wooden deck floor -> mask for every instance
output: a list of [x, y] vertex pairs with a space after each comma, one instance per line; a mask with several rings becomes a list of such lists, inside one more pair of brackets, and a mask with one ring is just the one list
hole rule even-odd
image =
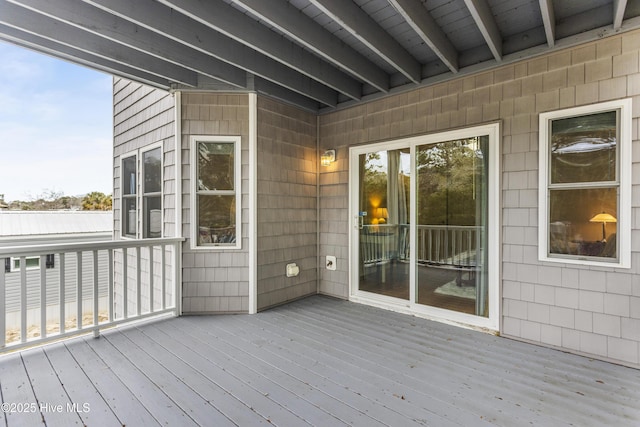
[[73, 425], [106, 426], [190, 426], [263, 425], [292, 426], [316, 425], [403, 426], [416, 425], [449, 426], [561, 426], [640, 426], [640, 371], [349, 302], [316, 296], [252, 316], [244, 315], [189, 317], [164, 320], [106, 332], [98, 339], [87, 337], [0, 357], [0, 385], [3, 407], [2, 422], [10, 426], [68, 426]]

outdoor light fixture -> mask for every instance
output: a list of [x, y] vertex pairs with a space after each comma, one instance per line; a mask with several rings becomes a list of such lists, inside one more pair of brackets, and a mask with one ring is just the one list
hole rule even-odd
[[602, 241], [606, 241], [606, 231], [605, 229], [606, 223], [616, 223], [617, 219], [613, 216], [607, 213], [603, 212], [601, 213], [596, 215], [589, 220], [591, 222], [601, 222], [602, 224]]
[[324, 166], [328, 166], [333, 162], [335, 161], [335, 150], [331, 149], [333, 150], [326, 150], [322, 156], [321, 157], [321, 165]]

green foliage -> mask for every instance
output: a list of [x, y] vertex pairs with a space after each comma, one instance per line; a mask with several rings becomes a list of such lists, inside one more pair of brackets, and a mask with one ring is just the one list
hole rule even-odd
[[111, 195], [106, 195], [100, 192], [91, 192], [85, 196], [82, 200], [82, 210], [100, 210], [104, 211], [112, 209], [112, 199]]

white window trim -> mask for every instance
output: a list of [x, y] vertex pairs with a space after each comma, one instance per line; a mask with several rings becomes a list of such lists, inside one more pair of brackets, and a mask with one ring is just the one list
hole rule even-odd
[[[160, 214], [161, 212], [160, 222], [161, 226], [160, 231], [160, 238], [164, 237], [164, 154], [163, 142], [159, 142], [142, 148], [139, 151], [139, 160], [140, 164], [139, 173], [139, 204], [138, 208], [140, 221], [140, 230], [138, 230], [138, 234], [139, 238], [150, 238], [148, 237], [144, 237], [145, 224], [144, 203], [145, 196], [148, 197], [160, 196]], [[146, 193], [144, 191], [144, 166], [143, 157], [145, 153], [160, 148], [160, 157], [161, 161], [160, 172], [160, 192]]]
[[[632, 150], [632, 102], [630, 98], [543, 113], [539, 117], [539, 191], [538, 254], [540, 261], [559, 263], [618, 268], [630, 268], [631, 260], [631, 188]], [[619, 191], [618, 236], [619, 252], [617, 262], [609, 262], [588, 257], [578, 257], [566, 258], [561, 255], [551, 257], [548, 252], [549, 214], [548, 207], [549, 188], [549, 137], [551, 120], [604, 112], [620, 109], [619, 138], [618, 145], [619, 155]]]
[[[396, 140], [353, 147], [349, 148], [350, 164], [350, 177], [349, 182], [350, 208], [349, 217], [353, 221], [349, 235], [350, 260], [349, 287], [350, 291], [349, 300], [408, 314], [419, 316], [457, 325], [462, 325], [495, 331], [500, 331], [501, 307], [501, 262], [500, 189], [501, 123], [492, 123]], [[357, 246], [358, 210], [357, 201], [354, 196], [354, 189], [358, 184], [358, 155], [381, 149], [393, 149], [410, 147], [411, 155], [411, 193], [414, 198], [417, 190], [415, 157], [416, 146], [478, 136], [488, 135], [490, 146], [488, 173], [488, 218], [487, 231], [488, 259], [487, 268], [490, 291], [488, 296], [489, 310], [489, 317], [482, 317], [423, 305], [415, 302], [415, 288], [410, 289], [409, 301], [395, 299], [358, 290], [358, 275], [359, 253]], [[417, 244], [415, 231], [417, 211], [413, 201], [410, 206], [410, 244], [411, 248], [410, 269], [411, 282], [415, 283], [416, 248]]]
[[[139, 201], [138, 201], [140, 189], [139, 180], [139, 161], [138, 150], [125, 153], [120, 156], [120, 236], [122, 239], [133, 240], [137, 239], [139, 231]], [[125, 199], [133, 197], [125, 197], [124, 188], [124, 160], [133, 157], [135, 157], [136, 172], [135, 170], [136, 180], [135, 184], [136, 188], [135, 196], [136, 202], [136, 219], [135, 217], [136, 231], [135, 236], [125, 234], [125, 223], [124, 219], [125, 211]]]
[[[37, 266], [26, 266], [26, 271], [35, 270], [39, 270], [40, 268], [40, 256], [29, 256], [25, 257], [25, 263], [27, 262], [26, 261], [35, 259], [39, 262]], [[21, 259], [20, 257], [11, 257], [10, 264], [10, 272], [19, 272], [21, 269], [21, 267], [16, 267], [15, 263]]]
[[[212, 250], [216, 251], [227, 250], [237, 250], [242, 248], [242, 205], [241, 201], [242, 197], [241, 185], [242, 181], [241, 156], [241, 136], [192, 135], [190, 138], [190, 164], [191, 168], [190, 181], [191, 198], [190, 206], [191, 240], [190, 247], [194, 250]], [[236, 210], [236, 240], [235, 245], [218, 245], [214, 244], [202, 245], [198, 245], [197, 191], [196, 187], [197, 177], [197, 155], [196, 144], [199, 142], [233, 142], [235, 159], [234, 164], [234, 181]]]
[[[160, 193], [161, 203], [161, 237], [164, 237], [164, 145], [162, 141], [157, 143], [151, 144], [129, 152], [125, 153], [120, 156], [120, 209], [121, 213], [120, 218], [120, 238], [130, 240], [146, 239], [144, 236], [144, 216], [142, 213], [145, 193], [143, 191], [144, 165], [142, 161], [143, 154], [154, 149], [160, 148], [161, 154], [161, 189]], [[124, 199], [125, 201], [124, 188], [123, 161], [131, 157], [135, 157], [136, 171], [136, 192], [135, 196], [136, 202], [136, 232], [135, 236], [127, 235], [124, 232]]]

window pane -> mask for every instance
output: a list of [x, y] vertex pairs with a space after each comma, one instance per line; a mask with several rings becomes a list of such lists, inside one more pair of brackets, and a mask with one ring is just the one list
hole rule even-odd
[[[27, 257], [25, 260], [26, 269], [32, 269], [39, 268], [40, 262], [40, 258], [38, 257]], [[20, 268], [20, 258], [14, 258], [13, 261], [13, 269], [15, 270], [19, 270]]]
[[418, 221], [416, 241], [417, 276], [418, 286], [416, 294], [418, 303], [480, 316], [488, 317], [488, 272], [486, 267], [488, 254], [486, 229], [488, 222], [488, 179], [489, 137], [483, 136], [417, 147], [416, 157], [417, 179], [417, 215]]
[[[549, 253], [554, 254], [568, 254], [572, 255], [617, 258], [617, 221], [617, 188], [600, 188], [598, 189], [572, 189], [550, 190]], [[595, 216], [602, 213], [606, 215]]]
[[161, 192], [161, 188], [161, 148], [157, 148], [153, 150], [142, 153], [144, 173], [143, 193]]
[[200, 142], [197, 144], [198, 154], [198, 190], [234, 190], [234, 163], [235, 143], [209, 142]]
[[127, 158], [123, 159], [122, 164], [122, 194], [129, 195], [136, 194], [136, 156], [132, 156]]
[[131, 237], [136, 237], [136, 229], [137, 225], [136, 216], [137, 205], [135, 197], [129, 197], [123, 199], [123, 204], [122, 213], [123, 217], [122, 221], [123, 225], [122, 231], [123, 235]]
[[144, 228], [143, 237], [148, 238], [159, 238], [162, 234], [162, 221], [161, 200], [161, 196], [155, 196], [151, 197], [144, 197]]
[[617, 123], [616, 111], [602, 113], [556, 120], [552, 121], [551, 150], [551, 184], [559, 183], [616, 181]]
[[197, 200], [198, 202], [198, 225], [199, 229], [198, 244], [235, 245], [236, 239], [236, 197], [231, 195], [227, 196], [203, 195], [199, 195]]

